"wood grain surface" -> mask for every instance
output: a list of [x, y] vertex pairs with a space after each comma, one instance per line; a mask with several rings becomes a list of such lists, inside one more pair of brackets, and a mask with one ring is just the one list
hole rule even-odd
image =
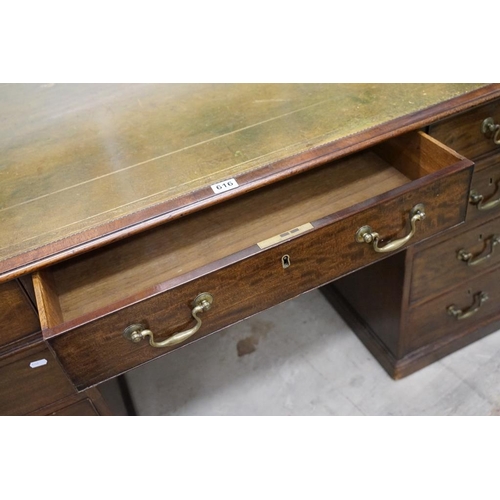
[[94, 387], [86, 391], [68, 396], [53, 403], [38, 409], [28, 414], [30, 416], [109, 416], [114, 415], [98, 388]]
[[18, 281], [16, 280], [9, 282], [0, 284], [0, 321], [3, 326], [0, 335], [0, 347], [20, 339], [40, 330], [40, 323], [34, 307]]
[[[500, 236], [500, 217], [478, 226], [465, 225], [458, 230], [447, 234], [447, 240], [442, 238], [433, 246], [420, 251], [416, 251], [413, 261], [410, 300], [412, 306], [419, 302], [427, 300], [437, 294], [456, 287], [481, 274], [487, 272], [500, 264], [500, 249], [492, 246], [492, 239]], [[467, 262], [458, 259], [458, 253], [462, 250], [472, 253], [475, 260], [484, 258], [480, 264], [468, 267]], [[491, 256], [484, 259], [487, 254]]]
[[484, 154], [496, 151], [500, 151], [500, 146], [495, 144], [492, 135], [486, 135], [482, 133], [481, 124], [487, 118], [492, 118], [496, 124], [500, 123], [500, 101], [496, 101], [476, 108], [472, 110], [455, 116], [431, 126], [429, 133], [438, 140], [467, 157], [474, 160]]
[[21, 349], [9, 355], [0, 358], [0, 415], [23, 415], [70, 395], [76, 392], [72, 385], [43, 341], [38, 343]]
[[[438, 296], [426, 302], [419, 307], [410, 309], [408, 316], [408, 326], [406, 343], [407, 353], [432, 343], [447, 336], [466, 330], [473, 330], [488, 323], [493, 319], [497, 319], [500, 314], [498, 306], [500, 299], [500, 268], [497, 267], [487, 273], [479, 275], [465, 283], [458, 284], [453, 290], [446, 294]], [[465, 311], [475, 304], [474, 297], [478, 292], [486, 292], [490, 298], [481, 305], [477, 313], [467, 319], [459, 320], [447, 313], [447, 308], [454, 305], [456, 309]]]

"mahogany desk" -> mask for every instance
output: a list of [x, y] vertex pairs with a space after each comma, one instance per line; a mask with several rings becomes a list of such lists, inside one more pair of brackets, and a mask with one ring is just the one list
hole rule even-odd
[[401, 377], [500, 327], [499, 250], [499, 159], [500, 84], [326, 84], [4, 85], [0, 87], [1, 198], [0, 211], [0, 319], [0, 414], [109, 414], [97, 385], [142, 364], [301, 293], [334, 282], [323, 290], [362, 340], [393, 377]]

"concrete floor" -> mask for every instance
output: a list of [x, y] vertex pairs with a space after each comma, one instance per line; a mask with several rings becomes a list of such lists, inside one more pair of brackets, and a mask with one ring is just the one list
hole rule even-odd
[[126, 376], [139, 415], [452, 415], [500, 415], [500, 331], [485, 338], [402, 380], [395, 382], [384, 371], [320, 293], [315, 291], [287, 302], [196, 343], [172, 353], [130, 372]]

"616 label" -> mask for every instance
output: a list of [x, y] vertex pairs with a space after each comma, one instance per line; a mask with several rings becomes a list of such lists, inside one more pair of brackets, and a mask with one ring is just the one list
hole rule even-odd
[[235, 188], [239, 186], [238, 185], [237, 181], [233, 178], [226, 180], [213, 185], [211, 185], [211, 187], [214, 193], [218, 194]]

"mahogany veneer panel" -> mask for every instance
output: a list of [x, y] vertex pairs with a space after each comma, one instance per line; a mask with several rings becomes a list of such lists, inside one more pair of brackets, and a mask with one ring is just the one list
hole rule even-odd
[[493, 118], [496, 123], [500, 123], [500, 102], [498, 100], [483, 106], [476, 107], [471, 110], [442, 121], [430, 127], [429, 134], [458, 152], [467, 157], [474, 160], [480, 156], [487, 153], [499, 150], [499, 146], [495, 145], [491, 137], [487, 137], [482, 133], [481, 128], [483, 120], [489, 117]]
[[[465, 283], [457, 285], [455, 289], [441, 296], [434, 297], [417, 308], [410, 309], [408, 316], [406, 350], [410, 352], [449, 335], [468, 329], [473, 329], [480, 324], [484, 324], [489, 320], [500, 315], [500, 268], [496, 268]], [[447, 307], [454, 305], [457, 309], [468, 310], [474, 303], [474, 295], [480, 292], [488, 293], [489, 298], [474, 315], [467, 319], [459, 320], [447, 313]]]
[[[478, 226], [473, 226], [469, 224], [460, 231], [451, 233], [444, 242], [442, 238], [433, 246], [416, 252], [413, 261], [410, 298], [410, 303], [416, 303], [432, 297], [490, 270], [500, 264], [500, 250], [499, 245], [492, 247], [492, 237], [500, 237], [500, 219], [497, 218]], [[470, 266], [464, 261], [458, 259], [458, 253], [462, 250], [472, 253], [475, 260], [491, 255], [477, 265]]]
[[41, 343], [22, 349], [0, 359], [0, 415], [23, 415], [70, 395], [76, 392], [56, 360], [45, 345]]
[[0, 346], [2, 346], [21, 339], [40, 330], [40, 323], [36, 314], [33, 306], [18, 281], [13, 281], [0, 284], [0, 323], [2, 326], [0, 334]]
[[83, 392], [72, 395], [29, 413], [30, 416], [111, 416], [112, 414], [106, 401], [101, 394], [100, 390], [96, 388], [92, 388]]
[[99, 416], [95, 408], [92, 403], [88, 398], [79, 402], [72, 404], [52, 413], [51, 416]]

